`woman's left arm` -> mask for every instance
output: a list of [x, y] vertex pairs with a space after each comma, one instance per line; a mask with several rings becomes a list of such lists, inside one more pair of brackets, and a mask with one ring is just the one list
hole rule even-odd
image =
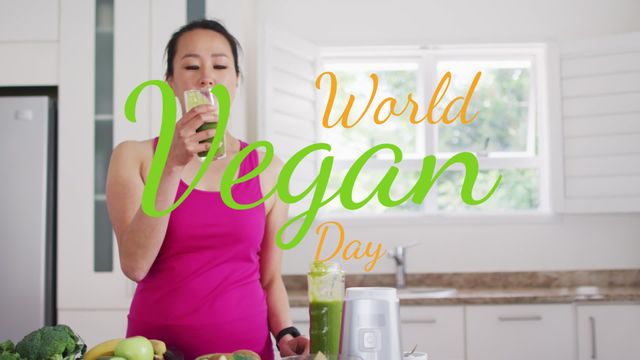
[[[289, 206], [278, 197], [276, 192], [273, 196], [273, 201], [267, 214], [264, 238], [261, 246], [260, 259], [261, 282], [267, 297], [269, 327], [274, 337], [283, 329], [292, 326], [288, 296], [282, 277], [281, 272], [282, 249], [277, 246], [275, 240], [277, 231], [281, 228], [288, 219], [288, 210]], [[290, 335], [285, 335], [278, 345], [282, 356], [309, 353], [309, 338], [302, 336], [294, 338]], [[273, 175], [272, 179], [277, 178], [278, 171], [268, 171]], [[275, 187], [275, 181], [269, 181]]]

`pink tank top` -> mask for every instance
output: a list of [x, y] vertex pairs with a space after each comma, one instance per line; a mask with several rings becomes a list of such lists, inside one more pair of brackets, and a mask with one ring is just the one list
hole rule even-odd
[[[220, 193], [194, 189], [184, 201], [171, 213], [163, 245], [147, 276], [139, 282], [129, 311], [127, 336], [141, 335], [162, 340], [184, 353], [186, 359], [192, 359], [200, 355], [216, 352], [231, 352], [241, 349], [248, 349], [260, 353], [262, 360], [270, 360], [274, 358], [273, 348], [268, 328], [266, 296], [260, 281], [260, 250], [265, 228], [265, 208], [263, 204], [248, 210], [237, 210], [229, 208], [222, 200]], [[263, 197], [258, 177], [236, 185], [231, 190], [237, 203], [251, 203]], [[243, 162], [238, 175], [243, 176], [258, 165], [258, 153], [254, 150]], [[179, 198], [189, 186], [181, 180], [175, 198]], [[248, 144], [241, 142], [241, 150]], [[157, 144], [157, 137], [154, 141], [154, 150]]]

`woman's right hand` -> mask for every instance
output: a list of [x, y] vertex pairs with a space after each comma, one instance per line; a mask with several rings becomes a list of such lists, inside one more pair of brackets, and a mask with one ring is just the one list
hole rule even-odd
[[204, 130], [199, 132], [195, 131], [206, 122], [217, 122], [218, 118], [217, 107], [210, 105], [198, 105], [182, 116], [176, 124], [172, 144], [167, 162], [170, 167], [185, 167], [199, 152], [208, 151], [211, 146], [210, 142], [200, 143], [200, 141], [214, 137], [216, 130], [212, 129]]

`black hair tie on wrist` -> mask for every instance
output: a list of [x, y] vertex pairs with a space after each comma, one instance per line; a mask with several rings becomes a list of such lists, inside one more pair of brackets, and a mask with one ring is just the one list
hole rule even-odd
[[276, 346], [279, 351], [279, 343], [282, 338], [286, 335], [292, 335], [294, 338], [300, 336], [301, 334], [297, 328], [293, 326], [291, 326], [281, 330], [275, 337], [276, 341]]

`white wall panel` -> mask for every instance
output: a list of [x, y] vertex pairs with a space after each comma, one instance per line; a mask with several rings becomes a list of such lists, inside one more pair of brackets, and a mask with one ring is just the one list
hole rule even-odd
[[52, 41], [50, 42], [15, 42], [6, 43], [0, 42], [0, 56], [2, 63], [0, 67], [0, 86], [33, 86], [58, 85], [58, 41]]
[[[4, 0], [2, 3], [2, 9], [0, 12], [0, 42], [19, 42], [42, 41], [57, 41], [59, 37], [60, 0], [24, 0], [18, 1]], [[82, 12], [76, 12], [75, 16], [82, 16]]]

